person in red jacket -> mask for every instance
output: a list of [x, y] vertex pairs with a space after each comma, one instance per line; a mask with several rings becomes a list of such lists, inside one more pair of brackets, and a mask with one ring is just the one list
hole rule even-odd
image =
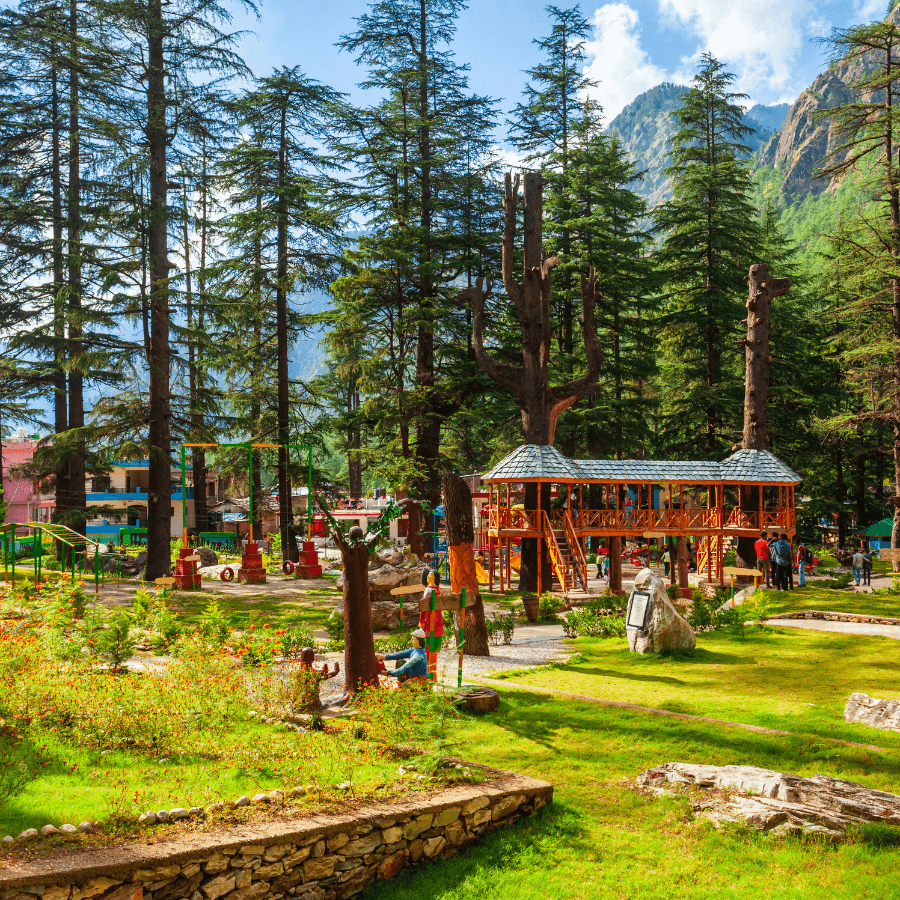
[[757, 567], [762, 573], [766, 583], [766, 588], [771, 588], [771, 563], [770, 559], [767, 534], [762, 533], [760, 538], [755, 542], [755, 546], [757, 561]]

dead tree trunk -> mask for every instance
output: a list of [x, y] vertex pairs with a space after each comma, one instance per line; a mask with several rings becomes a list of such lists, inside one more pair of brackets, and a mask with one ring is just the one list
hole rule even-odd
[[[744, 449], [768, 450], [767, 406], [770, 368], [772, 360], [770, 350], [770, 317], [772, 300], [787, 293], [791, 285], [789, 278], [772, 278], [767, 264], [755, 264], [750, 267], [747, 307], [747, 334], [745, 342], [745, 383], [744, 424], [742, 445]], [[739, 536], [737, 544], [737, 562], [739, 567], [752, 568], [756, 566], [755, 537]], [[746, 515], [755, 516], [761, 508], [760, 486], [745, 486], [740, 489], [740, 508]], [[759, 522], [760, 533], [764, 523]]]
[[[524, 178], [524, 261], [523, 282], [516, 282], [514, 272], [519, 176], [506, 175], [504, 203], [505, 221], [502, 245], [502, 274], [504, 286], [516, 309], [521, 333], [522, 367], [515, 367], [497, 363], [486, 351], [484, 345], [485, 300], [491, 295], [491, 282], [485, 287], [482, 279], [460, 292], [460, 299], [471, 303], [473, 311], [473, 340], [475, 353], [484, 372], [514, 396], [521, 409], [524, 440], [528, 444], [552, 445], [557, 421], [561, 413], [594, 390], [599, 376], [601, 356], [594, 315], [598, 297], [595, 270], [581, 277], [582, 313], [582, 331], [587, 367], [584, 375], [557, 387], [550, 387], [548, 368], [551, 349], [551, 318], [550, 314], [551, 274], [559, 261], [556, 256], [545, 256], [542, 244], [542, 175], [530, 171]], [[543, 539], [523, 539], [519, 587], [521, 591], [534, 592], [549, 586], [551, 568]], [[534, 511], [537, 507], [537, 490], [528, 485], [525, 500], [525, 510]], [[543, 556], [541, 567], [545, 584], [539, 587], [537, 580], [537, 563], [539, 551]]]
[[[451, 590], [457, 594], [465, 587], [467, 594], [477, 597], [475, 604], [466, 609], [464, 640], [464, 654], [476, 656], [490, 656], [484, 608], [479, 591], [479, 586], [475, 570], [474, 549], [474, 533], [471, 490], [466, 482], [458, 476], [448, 473], [443, 478], [444, 507], [451, 572]], [[461, 614], [454, 612], [454, 623], [458, 634]]]

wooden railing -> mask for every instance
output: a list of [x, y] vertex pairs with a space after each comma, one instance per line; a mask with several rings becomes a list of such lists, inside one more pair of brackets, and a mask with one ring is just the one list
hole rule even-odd
[[588, 532], [628, 535], [639, 535], [647, 531], [660, 531], [675, 534], [684, 534], [736, 530], [754, 531], [791, 530], [795, 525], [795, 511], [789, 507], [763, 510], [762, 517], [759, 512], [745, 512], [738, 508], [727, 509], [723, 511], [713, 506], [709, 508], [669, 509], [614, 509], [532, 511], [503, 509], [490, 511], [488, 528], [493, 532], [529, 533], [537, 537], [546, 525], [559, 530], [565, 529], [567, 516], [576, 534]]
[[564, 592], [568, 590], [567, 581], [567, 572], [565, 562], [563, 558], [553, 530], [551, 521], [546, 511], [543, 511], [545, 536], [552, 566]]
[[566, 511], [564, 518], [564, 523], [567, 542], [569, 544], [573, 562], [573, 567], [575, 571], [575, 581], [580, 580], [583, 589], [587, 594], [586, 573], [586, 561], [581, 543], [575, 531], [573, 519], [570, 512]]

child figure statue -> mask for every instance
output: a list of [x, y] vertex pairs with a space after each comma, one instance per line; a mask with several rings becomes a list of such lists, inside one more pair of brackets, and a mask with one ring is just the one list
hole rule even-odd
[[329, 671], [328, 662], [324, 663], [320, 671], [313, 668], [315, 652], [312, 648], [307, 647], [301, 652], [300, 661], [300, 670], [296, 676], [303, 686], [302, 712], [315, 714], [321, 712], [323, 707], [319, 694], [321, 683], [338, 675], [341, 667], [335, 662], [333, 670]]
[[412, 648], [387, 654], [376, 654], [376, 658], [381, 661], [403, 659], [408, 660], [400, 668], [393, 670], [385, 670], [384, 674], [397, 678], [401, 685], [411, 680], [428, 681], [428, 666], [425, 649], [426, 633], [421, 627], [412, 633]]

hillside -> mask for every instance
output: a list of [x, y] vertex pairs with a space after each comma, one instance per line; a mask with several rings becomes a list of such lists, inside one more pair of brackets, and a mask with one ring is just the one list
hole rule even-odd
[[[667, 144], [677, 128], [671, 114], [679, 108], [681, 95], [688, 89], [684, 86], [668, 83], [663, 83], [643, 93], [625, 107], [619, 115], [612, 120], [608, 127], [609, 132], [618, 134], [636, 165], [646, 172], [643, 183], [636, 188], [638, 193], [647, 200], [651, 209], [670, 198], [670, 189], [664, 171], [668, 164]], [[745, 141], [754, 151], [767, 144], [783, 121], [788, 109], [788, 103], [772, 106], [754, 105], [744, 118], [755, 130]]]

